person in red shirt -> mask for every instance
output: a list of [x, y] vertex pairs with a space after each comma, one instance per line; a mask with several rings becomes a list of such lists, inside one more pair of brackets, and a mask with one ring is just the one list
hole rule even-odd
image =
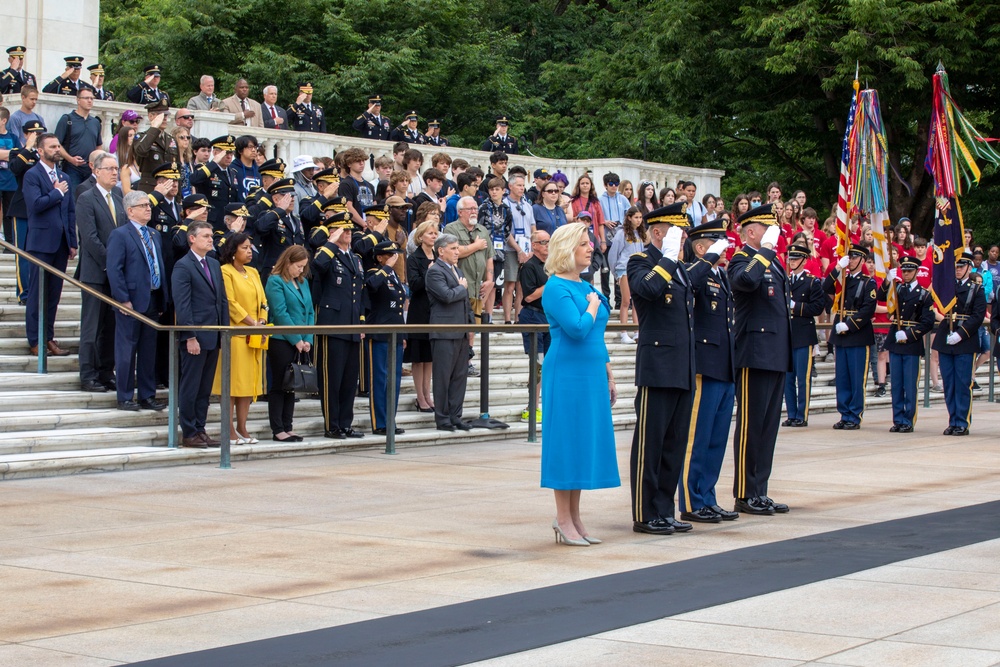
[[743, 243], [742, 239], [733, 222], [733, 215], [729, 212], [721, 212], [718, 217], [724, 221], [726, 228], [726, 234], [729, 245], [726, 251], [726, 258], [727, 262], [732, 259], [732, 256], [742, 247]]
[[932, 280], [933, 259], [928, 247], [928, 241], [920, 236], [914, 238], [914, 251], [913, 255], [920, 261], [920, 268], [918, 269], [916, 278], [921, 287], [925, 289], [930, 289]]
[[815, 210], [811, 208], [806, 208], [802, 212], [799, 224], [799, 231], [803, 232], [811, 242], [812, 246], [815, 250], [815, 256], [819, 258], [820, 249], [827, 236], [818, 226], [818, 218]]

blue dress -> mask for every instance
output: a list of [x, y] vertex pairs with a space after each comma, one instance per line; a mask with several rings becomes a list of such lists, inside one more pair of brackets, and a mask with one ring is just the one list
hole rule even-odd
[[[611, 312], [607, 300], [588, 283], [571, 281], [553, 275], [546, 283], [542, 298], [542, 305], [550, 326], [551, 343], [543, 362], [542, 383], [542, 429], [541, 486], [561, 490], [594, 489], [620, 486], [606, 368], [609, 357], [603, 335]], [[601, 301], [595, 321], [587, 311], [587, 294], [597, 292]]]

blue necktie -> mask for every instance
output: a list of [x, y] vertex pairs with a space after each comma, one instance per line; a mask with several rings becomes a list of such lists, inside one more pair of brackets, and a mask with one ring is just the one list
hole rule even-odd
[[145, 247], [148, 266], [150, 271], [151, 285], [154, 290], [160, 288], [160, 277], [157, 264], [154, 257], [153, 247], [151, 243], [151, 239], [147, 227], [138, 227]]

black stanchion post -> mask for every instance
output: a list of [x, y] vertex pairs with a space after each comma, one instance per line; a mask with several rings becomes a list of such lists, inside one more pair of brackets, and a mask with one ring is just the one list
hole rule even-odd
[[995, 334], [991, 333], [989, 338], [990, 342], [989, 359], [989, 402], [995, 402], [995, 357], [994, 352], [997, 338]]
[[168, 342], [169, 346], [168, 357], [168, 448], [177, 448], [177, 432], [178, 412], [177, 391], [179, 374], [178, 369], [179, 358], [178, 349], [178, 344], [175, 330], [169, 330], [168, 335]]
[[925, 344], [924, 365], [925, 374], [924, 381], [924, 399], [923, 403], [925, 408], [930, 408], [930, 388], [932, 380], [931, 373], [932, 369], [931, 364], [931, 336], [927, 335], [924, 339]]
[[481, 334], [481, 366], [482, 368], [480, 378], [480, 400], [481, 404], [480, 409], [482, 419], [489, 419], [489, 337], [488, 333], [485, 329]]
[[530, 335], [529, 378], [528, 389], [529, 387], [528, 410], [529, 417], [528, 442], [534, 444], [537, 440], [537, 431], [536, 414], [537, 410], [536, 391], [538, 380], [538, 363], [537, 359], [538, 347], [538, 332], [532, 331]]
[[[387, 355], [388, 367], [386, 393], [386, 445], [385, 454], [396, 454], [395, 444], [396, 403], [397, 351], [397, 333], [393, 330], [389, 336], [389, 345]], [[373, 428], [377, 425], [373, 424]]]
[[47, 344], [48, 342], [46, 332], [46, 308], [47, 276], [46, 272], [42, 267], [36, 267], [38, 278], [38, 329], [37, 333], [38, 369], [39, 374], [47, 374]]
[[220, 469], [231, 469], [231, 451], [230, 430], [232, 421], [231, 406], [231, 333], [227, 330], [222, 332], [221, 341], [221, 393], [220, 402], [221, 426], [220, 439], [221, 443], [220, 454]]

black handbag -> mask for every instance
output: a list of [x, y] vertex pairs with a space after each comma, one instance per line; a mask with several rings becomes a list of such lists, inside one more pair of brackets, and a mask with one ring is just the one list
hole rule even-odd
[[287, 392], [313, 394], [318, 392], [318, 376], [309, 353], [300, 352], [296, 361], [290, 363], [284, 373], [282, 389]]

